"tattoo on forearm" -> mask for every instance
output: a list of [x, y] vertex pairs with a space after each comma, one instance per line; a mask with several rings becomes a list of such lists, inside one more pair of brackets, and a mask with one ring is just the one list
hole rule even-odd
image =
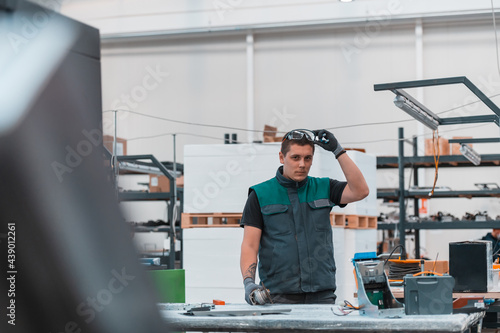
[[243, 279], [250, 278], [255, 279], [255, 276], [257, 264], [256, 263], [252, 263], [247, 269], [244, 274]]

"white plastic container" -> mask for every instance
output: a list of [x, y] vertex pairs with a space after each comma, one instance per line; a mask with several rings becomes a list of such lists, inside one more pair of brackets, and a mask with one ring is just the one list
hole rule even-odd
[[[277, 169], [280, 165], [279, 158], [280, 143], [265, 143], [263, 144], [233, 144], [201, 145], [186, 145], [184, 149], [184, 173], [185, 177], [184, 194], [184, 212], [191, 213], [212, 213], [217, 212], [242, 213], [247, 197], [249, 187], [274, 177]], [[349, 204], [344, 208], [334, 207], [334, 211], [346, 214], [359, 215], [377, 216], [376, 185], [376, 156], [356, 151], [348, 151], [347, 153], [360, 169], [368, 184], [370, 191], [369, 196], [361, 201]], [[328, 177], [339, 180], [346, 180], [339, 165], [332, 153], [316, 147], [313, 164], [310, 171], [310, 176], [317, 177]]]

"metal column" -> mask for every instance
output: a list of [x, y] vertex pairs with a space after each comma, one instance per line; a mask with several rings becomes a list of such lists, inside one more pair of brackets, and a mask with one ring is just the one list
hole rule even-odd
[[113, 143], [112, 162], [114, 174], [115, 192], [116, 196], [118, 196], [119, 188], [118, 182], [119, 172], [119, 163], [117, 159], [117, 110], [113, 110], [114, 116], [114, 128]]
[[175, 227], [176, 223], [176, 216], [174, 216], [175, 208], [177, 201], [177, 188], [176, 181], [177, 177], [176, 158], [176, 134], [173, 134], [173, 179], [170, 183], [170, 190], [173, 195], [170, 199], [170, 203], [168, 212], [170, 223], [170, 230], [169, 235], [170, 239], [169, 262], [169, 269], [175, 269], [175, 261], [176, 253], [175, 249], [176, 233]]
[[[419, 229], [415, 230], [414, 229], [415, 237], [415, 258], [419, 259], [420, 257], [420, 230]], [[413, 184], [416, 186], [420, 185], [419, 184], [418, 167], [414, 166], [413, 169]], [[418, 138], [414, 136], [413, 141], [413, 156], [416, 157], [418, 156]], [[419, 200], [418, 198], [414, 198], [414, 216], [419, 216]]]
[[404, 186], [405, 184], [404, 169], [405, 165], [404, 156], [404, 128], [398, 128], [398, 159], [399, 181], [399, 230], [400, 244], [406, 248], [405, 243], [405, 239], [406, 235], [405, 230], [406, 219], [405, 204], [405, 190]]

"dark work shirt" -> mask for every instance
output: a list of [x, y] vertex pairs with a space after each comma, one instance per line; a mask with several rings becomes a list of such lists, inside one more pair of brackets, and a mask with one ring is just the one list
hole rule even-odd
[[[240, 226], [250, 226], [258, 228], [262, 230], [263, 226], [263, 219], [260, 207], [257, 196], [254, 190], [249, 195], [243, 211], [241, 222], [240, 221]], [[340, 202], [344, 189], [348, 182], [343, 182], [336, 180], [330, 179], [330, 200], [336, 205], [341, 207], [345, 207], [346, 205], [341, 205]]]
[[500, 241], [493, 236], [491, 232], [486, 235], [482, 237], [482, 240], [487, 240], [491, 242], [492, 242], [492, 249], [493, 261], [495, 261], [500, 255]]

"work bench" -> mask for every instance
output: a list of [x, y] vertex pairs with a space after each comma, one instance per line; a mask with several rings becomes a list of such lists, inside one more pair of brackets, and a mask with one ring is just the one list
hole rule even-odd
[[[160, 312], [171, 330], [183, 331], [214, 332], [313, 332], [317, 331], [326, 332], [471, 332], [480, 322], [484, 316], [484, 312], [478, 312], [470, 314], [402, 316], [397, 318], [377, 318], [362, 316], [356, 311], [344, 316], [335, 315], [331, 309], [338, 305], [302, 305], [278, 304], [262, 306], [252, 306], [244, 304], [230, 304], [217, 306], [213, 309], [199, 316], [193, 315], [186, 315], [187, 311], [181, 308], [186, 304], [159, 304]], [[259, 314], [259, 311], [269, 311], [269, 310], [277, 312], [277, 314]], [[218, 311], [229, 312], [224, 315], [218, 315]]]

